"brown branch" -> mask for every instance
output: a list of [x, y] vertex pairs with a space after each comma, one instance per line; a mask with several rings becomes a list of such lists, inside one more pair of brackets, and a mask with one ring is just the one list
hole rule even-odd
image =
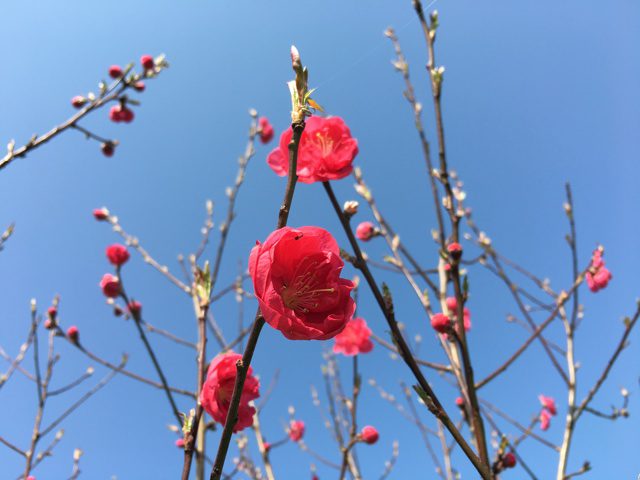
[[[261, 331], [265, 321], [258, 308], [242, 359], [237, 363], [237, 372], [231, 401], [211, 475], [211, 480], [220, 480], [234, 425], [237, 421], [237, 414], [243, 387], [257, 343]], [[297, 181], [297, 168], [298, 146], [305, 126], [304, 115], [299, 123], [292, 123], [293, 134], [289, 146], [289, 172], [283, 201], [279, 211], [277, 229], [286, 226]]]
[[445, 426], [484, 479], [491, 479], [488, 463], [484, 464], [476, 455], [453, 423], [437, 398], [431, 387], [426, 380], [414, 358], [398, 326], [393, 309], [392, 303], [389, 295], [383, 296], [365, 261], [348, 219], [344, 214], [329, 182], [323, 182], [323, 186], [338, 217], [353, 249], [356, 257], [357, 268], [362, 272], [386, 320], [399, 351], [400, 355], [411, 371], [429, 400], [426, 404], [429, 409]]

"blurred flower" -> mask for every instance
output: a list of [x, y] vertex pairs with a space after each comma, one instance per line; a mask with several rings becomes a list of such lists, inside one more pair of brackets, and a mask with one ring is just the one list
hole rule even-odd
[[289, 437], [292, 441], [296, 442], [300, 441], [303, 437], [305, 430], [305, 425], [303, 421], [297, 420], [292, 420], [289, 427], [288, 432]]
[[121, 290], [121, 285], [119, 281], [118, 277], [111, 274], [105, 274], [99, 284], [105, 296], [111, 298], [115, 298], [120, 294]]
[[356, 229], [356, 237], [362, 241], [368, 241], [375, 236], [376, 231], [375, 227], [373, 223], [368, 221], [366, 221], [359, 224]]
[[335, 343], [332, 350], [336, 353], [341, 353], [347, 356], [352, 356], [357, 354], [370, 352], [373, 348], [373, 344], [370, 338], [372, 332], [368, 327], [366, 321], [362, 318], [354, 318], [346, 324], [344, 330], [335, 337]]
[[377, 430], [372, 426], [366, 426], [361, 429], [360, 436], [362, 441], [368, 444], [375, 444], [379, 438], [379, 434]]
[[106, 255], [110, 263], [116, 266], [121, 266], [129, 260], [130, 255], [126, 247], [120, 244], [113, 244], [106, 248]]
[[274, 130], [268, 119], [265, 117], [260, 117], [258, 121], [260, 140], [263, 144], [269, 143], [272, 139], [274, 135]]

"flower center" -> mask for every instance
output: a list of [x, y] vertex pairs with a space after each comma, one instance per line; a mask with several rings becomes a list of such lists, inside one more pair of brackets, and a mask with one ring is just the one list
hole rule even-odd
[[322, 132], [318, 132], [316, 135], [316, 142], [320, 149], [323, 157], [325, 157], [332, 153], [333, 150], [334, 140], [326, 135]]
[[284, 283], [281, 295], [284, 303], [286, 307], [299, 312], [306, 313], [319, 307], [319, 299], [326, 294], [331, 294], [335, 292], [335, 288], [317, 288], [321, 286], [314, 271], [315, 263], [313, 263], [307, 271], [297, 276], [291, 285]]

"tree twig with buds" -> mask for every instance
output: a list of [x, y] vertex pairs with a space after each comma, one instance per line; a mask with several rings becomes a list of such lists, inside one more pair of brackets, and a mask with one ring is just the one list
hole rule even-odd
[[[292, 100], [292, 126], [293, 134], [289, 146], [289, 169], [286, 188], [283, 201], [279, 210], [277, 229], [286, 226], [297, 182], [297, 170], [298, 148], [305, 125], [305, 117], [308, 113], [308, 102], [307, 69], [303, 67], [297, 49], [292, 47], [291, 52], [292, 66], [296, 76], [295, 81], [289, 83]], [[233, 429], [237, 419], [237, 414], [243, 387], [260, 334], [265, 321], [258, 308], [242, 359], [238, 362], [236, 378], [228, 412], [211, 476], [211, 480], [220, 480]]]
[[397, 346], [401, 357], [410, 369], [418, 382], [419, 387], [424, 396], [425, 403], [429, 409], [445, 426], [455, 439], [484, 480], [491, 480], [488, 462], [484, 463], [477, 457], [460, 432], [455, 426], [441, 404], [422, 373], [411, 352], [409, 347], [401, 333], [394, 315], [390, 295], [385, 299], [370, 271], [351, 227], [349, 220], [344, 214], [329, 182], [323, 182], [323, 186], [338, 217], [353, 249], [356, 257], [357, 267], [363, 274], [391, 330], [394, 342]]

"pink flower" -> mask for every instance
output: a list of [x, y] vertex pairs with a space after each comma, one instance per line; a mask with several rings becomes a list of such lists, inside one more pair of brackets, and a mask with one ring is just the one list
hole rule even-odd
[[66, 334], [67, 336], [72, 343], [78, 343], [79, 335], [79, 329], [75, 326], [71, 326], [67, 329]]
[[431, 318], [431, 324], [434, 329], [435, 330], [440, 333], [447, 333], [451, 326], [451, 322], [449, 317], [442, 313], [435, 313]]
[[335, 343], [333, 349], [334, 353], [342, 353], [347, 356], [352, 356], [357, 354], [370, 352], [373, 348], [373, 344], [370, 339], [372, 331], [368, 328], [366, 321], [362, 318], [355, 318], [346, 324], [344, 330], [335, 337]]
[[115, 151], [114, 144], [109, 142], [106, 142], [101, 144], [101, 150], [104, 156], [109, 157], [113, 156], [113, 155]]
[[372, 426], [366, 426], [361, 429], [360, 436], [362, 441], [368, 444], [375, 444], [379, 438], [379, 434], [377, 430]]
[[[298, 181], [305, 183], [310, 183], [341, 179], [350, 174], [352, 170], [352, 163], [358, 152], [357, 140], [352, 137], [349, 129], [340, 117], [331, 117], [325, 118], [313, 116], [306, 121], [306, 126], [299, 145], [297, 169]], [[286, 176], [288, 172], [288, 145], [294, 132], [290, 128], [281, 135], [279, 145], [268, 156], [267, 163], [279, 176]]]
[[550, 414], [554, 416], [557, 414], [557, 410], [555, 402], [553, 398], [551, 397], [547, 397], [542, 394], [538, 396], [540, 402], [544, 409], [546, 409]]
[[108, 219], [109, 213], [107, 209], [105, 208], [99, 208], [93, 210], [93, 215], [96, 220], [101, 221], [106, 220]]
[[[225, 424], [237, 374], [236, 364], [243, 356], [234, 352], [230, 351], [219, 355], [213, 359], [208, 368], [207, 377], [200, 395], [200, 400], [203, 407], [212, 417], [215, 421], [223, 425]], [[249, 368], [241, 396], [238, 412], [238, 420], [233, 429], [234, 433], [252, 425], [255, 408], [248, 403], [259, 397], [259, 382], [253, 374], [251, 366]]]
[[330, 233], [320, 227], [306, 226], [298, 228], [285, 227], [271, 233], [263, 244], [259, 243], [252, 249], [249, 260], [249, 270], [263, 317], [272, 327], [281, 331], [286, 338], [294, 340], [324, 340], [332, 338], [342, 331], [354, 314], [355, 304], [350, 294], [355, 285], [349, 280], [339, 277], [344, 264], [340, 256], [338, 245]]
[[54, 306], [50, 306], [47, 311], [48, 316], [51, 318], [55, 319], [57, 315], [57, 308]]
[[133, 84], [133, 88], [137, 91], [139, 92], [143, 92], [144, 91], [146, 87], [144, 82], [142, 81], [138, 81]]
[[590, 269], [586, 274], [586, 279], [588, 287], [594, 293], [606, 287], [612, 278], [611, 272], [605, 267], [605, 263], [602, 257], [602, 252], [600, 249], [596, 249], [593, 253]]
[[106, 255], [110, 263], [116, 266], [121, 266], [129, 260], [130, 255], [126, 247], [120, 244], [114, 244], [107, 247], [106, 251]]
[[542, 410], [539, 417], [540, 425], [541, 430], [546, 431], [549, 427], [550, 425], [551, 415], [548, 410], [544, 409], [542, 409]]
[[72, 106], [75, 108], [80, 108], [86, 104], [87, 100], [85, 97], [81, 96], [74, 96], [71, 101]]
[[49, 318], [45, 320], [44, 324], [44, 328], [48, 330], [49, 330], [55, 327], [55, 321], [53, 321], [53, 320]]
[[143, 305], [139, 302], [134, 300], [129, 303], [128, 308], [129, 311], [132, 316], [135, 317], [139, 316], [141, 312], [142, 306]]
[[516, 458], [514, 454], [510, 452], [507, 452], [502, 458], [502, 462], [505, 468], [512, 468], [516, 466]]
[[121, 67], [117, 65], [112, 65], [111, 67], [110, 65], [108, 72], [109, 72], [109, 76], [115, 79], [119, 78], [123, 75], [123, 71]]
[[155, 66], [153, 57], [150, 55], [142, 55], [140, 59], [140, 62], [144, 70], [152, 70]]
[[375, 236], [376, 231], [375, 227], [373, 223], [368, 221], [366, 221], [359, 224], [356, 229], [356, 237], [362, 241], [368, 241]]
[[258, 121], [260, 139], [263, 144], [269, 143], [272, 139], [274, 135], [274, 130], [268, 119], [265, 117], [261, 117]]
[[26, 480], [36, 480], [36, 477], [34, 476], [30, 476], [32, 475], [28, 476]]
[[297, 420], [292, 420], [289, 427], [288, 432], [289, 437], [292, 441], [297, 442], [301, 440], [304, 434], [305, 430], [305, 425], [303, 421]]
[[175, 446], [179, 448], [184, 448], [184, 439], [182, 438], [180, 438], [175, 441]]
[[[457, 325], [457, 301], [455, 297], [447, 297], [446, 302], [447, 308], [452, 319], [454, 319], [454, 325], [458, 326]], [[463, 318], [464, 328], [467, 333], [471, 328], [471, 324], [470, 311], [467, 307], [463, 307]]]
[[118, 277], [111, 274], [105, 274], [99, 284], [102, 290], [104, 295], [110, 298], [115, 298], [120, 294], [121, 290], [121, 285], [119, 281]]

